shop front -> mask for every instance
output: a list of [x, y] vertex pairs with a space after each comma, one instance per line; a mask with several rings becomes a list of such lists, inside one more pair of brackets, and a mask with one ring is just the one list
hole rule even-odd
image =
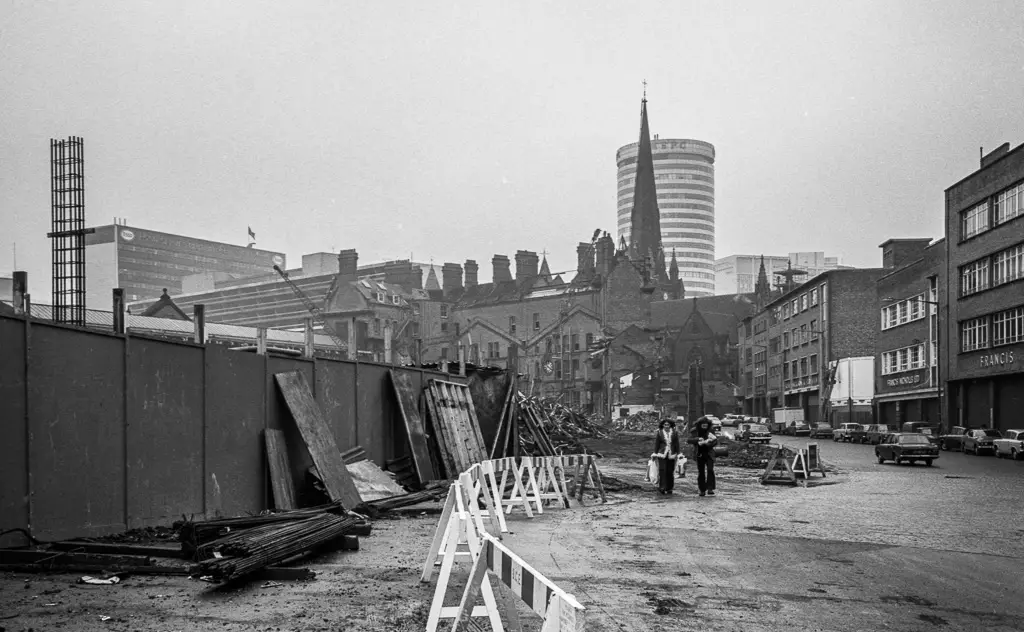
[[957, 421], [956, 425], [971, 427], [989, 427], [1001, 430], [1024, 428], [1024, 419], [1020, 416], [1024, 408], [1024, 345], [1013, 345], [996, 350], [990, 349], [980, 353], [961, 354], [957, 359], [957, 380], [949, 384], [950, 400], [950, 412]]
[[928, 369], [917, 370], [879, 376], [875, 401], [877, 423], [898, 427], [907, 422], [916, 421], [925, 421], [939, 426], [945, 431], [951, 424], [941, 418], [939, 402], [940, 394], [939, 389], [929, 383]]

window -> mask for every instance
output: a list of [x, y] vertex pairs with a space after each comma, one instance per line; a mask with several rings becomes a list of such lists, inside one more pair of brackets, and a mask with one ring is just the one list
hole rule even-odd
[[818, 372], [818, 355], [810, 355], [810, 374], [815, 376]]
[[572, 369], [574, 373], [578, 373], [580, 369], [580, 361], [577, 357], [572, 360]]
[[804, 293], [800, 298], [801, 311], [806, 311], [808, 308], [808, 294]]
[[818, 305], [818, 292], [817, 288], [813, 288], [810, 293], [810, 304], [812, 307]]
[[392, 303], [395, 305], [400, 305], [401, 301], [400, 296], [396, 294], [397, 295], [392, 295], [391, 300], [392, 298]]
[[579, 334], [572, 334], [571, 337], [572, 351], [580, 351], [579, 338]]
[[988, 316], [985, 316], [961, 322], [961, 352], [967, 352], [988, 347]]
[[997, 225], [1004, 223], [1024, 213], [1024, 183], [1021, 183], [998, 194], [995, 199], [994, 208], [994, 224]]
[[449, 306], [446, 304], [440, 304], [440, 318], [444, 319], [448, 318], [449, 314]]
[[794, 327], [791, 331], [791, 341], [794, 348], [800, 345], [800, 340], [798, 336], [798, 329]]
[[476, 364], [480, 364], [480, 348], [478, 343], [472, 343], [470, 347], [470, 362]]
[[811, 340], [817, 340], [819, 336], [818, 329], [818, 324], [817, 320], [811, 320], [810, 325], [810, 329], [809, 333], [810, 333]]
[[557, 380], [562, 378], [562, 361], [558, 361], [554, 363], [554, 376]]
[[1014, 281], [1019, 279], [1024, 278], [1024, 243], [1000, 252], [994, 255], [992, 263], [992, 285], [995, 286]]
[[563, 348], [566, 353], [570, 350], [569, 343], [569, 335], [565, 333], [562, 337], [562, 348]]
[[376, 300], [381, 303], [386, 302], [386, 295], [382, 292], [377, 292], [376, 295]]
[[790, 306], [787, 302], [782, 308], [782, 317], [784, 320], [789, 318], [790, 316]]
[[807, 344], [811, 341], [807, 333], [807, 325], [803, 323], [800, 327], [800, 339], [803, 344]]
[[987, 258], [961, 267], [960, 278], [960, 296], [966, 296], [989, 288], [989, 262]]
[[799, 300], [794, 298], [791, 302], [791, 310], [793, 315], [797, 314], [799, 310]]
[[508, 326], [509, 334], [513, 336], [516, 335], [516, 317], [513, 315], [508, 317]]
[[440, 325], [440, 329], [442, 333], [447, 333], [448, 331], [448, 322], [441, 322]]
[[449, 351], [447, 347], [442, 347], [441, 350], [441, 360], [445, 361], [448, 360], [448, 351]]
[[924, 343], [881, 353], [882, 355], [882, 364], [881, 371], [883, 375], [920, 369], [925, 367], [925, 362]]
[[585, 336], [586, 347], [588, 350], [593, 347], [594, 343], [594, 337], [593, 333], [587, 333]]
[[535, 332], [540, 330], [541, 326], [540, 317], [540, 313], [533, 313], [533, 329]]
[[753, 350], [748, 347], [745, 351], [745, 364], [749, 365], [752, 364], [753, 358]]
[[497, 342], [487, 342], [487, 350], [488, 358], [500, 358], [500, 344]]
[[783, 336], [782, 344], [784, 348], [789, 348], [790, 346], [790, 336], [789, 332], [785, 332], [784, 331]]
[[923, 295], [918, 295], [882, 308], [882, 330], [887, 329], [910, 322], [924, 318], [925, 314], [923, 299]]
[[373, 322], [373, 331], [375, 335], [380, 335], [381, 331], [381, 321], [379, 318], [375, 318]]
[[992, 316], [992, 342], [993, 346], [1016, 343], [1024, 341], [1024, 307], [1019, 307], [997, 313]]
[[985, 201], [970, 209], [961, 213], [961, 240], [967, 239], [983, 232], [989, 229], [989, 223], [988, 202]]
[[800, 376], [804, 376], [808, 375], [808, 358], [800, 358]]

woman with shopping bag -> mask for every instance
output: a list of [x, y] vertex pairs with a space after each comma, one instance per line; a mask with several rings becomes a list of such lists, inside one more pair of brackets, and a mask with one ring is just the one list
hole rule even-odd
[[656, 436], [654, 450], [650, 458], [658, 462], [658, 486], [660, 494], [672, 494], [674, 485], [676, 461], [679, 456], [680, 449], [678, 436], [675, 431], [675, 422], [669, 419], [663, 419]]

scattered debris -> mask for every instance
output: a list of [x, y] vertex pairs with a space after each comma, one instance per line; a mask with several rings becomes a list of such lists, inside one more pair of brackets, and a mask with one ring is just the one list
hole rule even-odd
[[659, 429], [661, 418], [659, 414], [655, 411], [641, 411], [628, 416], [617, 418], [612, 422], [615, 429], [619, 431], [634, 432], [648, 432], [653, 433]]
[[112, 576], [101, 578], [90, 576], [82, 576], [77, 582], [83, 584], [102, 585], [112, 585], [120, 583], [120, 578], [117, 574]]
[[283, 583], [274, 581], [267, 581], [261, 585], [261, 588], [266, 588], [279, 587], [284, 585]]

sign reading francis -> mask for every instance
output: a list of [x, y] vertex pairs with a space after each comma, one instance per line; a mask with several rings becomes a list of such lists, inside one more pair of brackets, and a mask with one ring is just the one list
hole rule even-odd
[[1015, 363], [1014, 351], [1006, 351], [1008, 352], [986, 354], [979, 357], [979, 362], [981, 367], [990, 367], [1007, 365]]

